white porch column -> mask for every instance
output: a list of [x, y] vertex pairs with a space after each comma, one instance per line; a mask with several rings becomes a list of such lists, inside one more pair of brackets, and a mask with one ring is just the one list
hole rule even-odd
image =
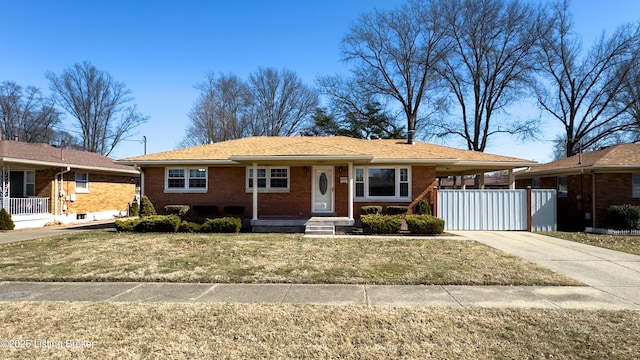
[[354, 218], [354, 179], [353, 166], [353, 162], [349, 162], [348, 165], [348, 175], [349, 179], [348, 184], [349, 188], [348, 189], [348, 214], [349, 220], [353, 220]]
[[508, 172], [508, 181], [509, 189], [513, 190], [514, 188], [515, 190], [515, 180], [513, 172], [513, 169], [509, 169]]
[[253, 171], [252, 169], [253, 175], [252, 183], [253, 185], [253, 214], [252, 219], [254, 220], [258, 220], [258, 193], [257, 172], [257, 163], [254, 162], [252, 165], [253, 167]]

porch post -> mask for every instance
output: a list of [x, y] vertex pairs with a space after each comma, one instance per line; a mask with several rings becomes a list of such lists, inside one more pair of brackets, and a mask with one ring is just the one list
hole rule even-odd
[[253, 168], [253, 177], [252, 181], [253, 185], [253, 213], [252, 220], [258, 220], [258, 192], [257, 171], [257, 163], [255, 162], [252, 164]]
[[10, 170], [8, 166], [3, 165], [2, 169], [1, 180], [2, 182], [1, 187], [2, 193], [0, 194], [1, 198], [0, 207], [5, 208], [8, 213], [11, 213], [9, 208], [10, 186]]
[[513, 169], [509, 169], [508, 172], [508, 181], [509, 189], [514, 190], [515, 188], [515, 180], [513, 172]]
[[485, 173], [483, 172], [479, 174], [480, 178], [480, 189], [484, 190], [485, 188]]
[[353, 166], [353, 162], [349, 162], [348, 165], [348, 175], [349, 179], [348, 188], [348, 214], [349, 220], [353, 220], [354, 218], [354, 181]]

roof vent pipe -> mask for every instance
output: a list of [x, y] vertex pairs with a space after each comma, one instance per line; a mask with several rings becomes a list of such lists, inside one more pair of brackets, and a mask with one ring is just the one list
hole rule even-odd
[[407, 143], [412, 145], [415, 144], [415, 130], [409, 130], [407, 133]]

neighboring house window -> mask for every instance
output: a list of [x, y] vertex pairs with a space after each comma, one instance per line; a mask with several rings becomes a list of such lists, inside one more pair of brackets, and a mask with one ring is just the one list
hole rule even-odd
[[563, 177], [558, 177], [557, 180], [557, 193], [558, 197], [562, 198], [566, 198], [568, 196], [568, 192], [567, 177], [565, 176]]
[[25, 171], [25, 196], [35, 196], [35, 171], [31, 170], [29, 171]]
[[532, 181], [532, 188], [539, 189], [540, 187], [541, 182], [540, 178], [533, 178]]
[[632, 176], [632, 197], [635, 198], [640, 198], [640, 173], [633, 173]]
[[[272, 192], [283, 191], [289, 191], [289, 167], [259, 167], [257, 170], [257, 183], [259, 191], [265, 192], [274, 191]], [[253, 191], [253, 167], [247, 167], [247, 180], [246, 185], [247, 191]]]
[[355, 197], [366, 199], [406, 199], [410, 198], [410, 169], [406, 167], [365, 167], [355, 169]]
[[207, 168], [168, 168], [166, 171], [166, 178], [165, 189], [171, 191], [206, 191], [207, 187]]
[[88, 173], [79, 172], [75, 172], [75, 185], [76, 193], [88, 193], [89, 191], [89, 184]]

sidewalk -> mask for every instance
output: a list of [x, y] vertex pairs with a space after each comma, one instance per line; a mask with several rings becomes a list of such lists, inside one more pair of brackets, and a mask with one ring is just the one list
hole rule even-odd
[[442, 307], [507, 307], [520, 308], [633, 310], [640, 311], [640, 306], [590, 287], [500, 286], [442, 286], [436, 285], [416, 286], [394, 285], [316, 285], [294, 284], [196, 284], [174, 283], [58, 283], [2, 282], [0, 286], [0, 301], [88, 301], [135, 302], [250, 303], [336, 305], [407, 307], [435, 306]]

